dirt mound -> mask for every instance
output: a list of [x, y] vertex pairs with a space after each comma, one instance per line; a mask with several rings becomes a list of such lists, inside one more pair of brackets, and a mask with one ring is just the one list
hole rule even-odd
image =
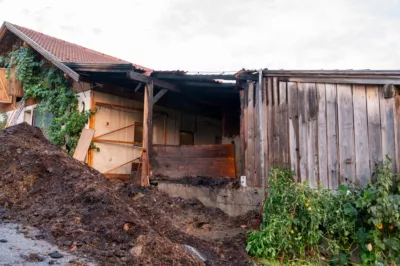
[[[9, 218], [43, 229], [46, 238], [64, 248], [73, 250], [96, 260], [103, 265], [206, 265], [203, 261], [185, 249], [180, 245], [189, 245], [195, 248], [208, 258], [208, 265], [247, 265], [249, 260], [244, 251], [244, 235], [234, 241], [225, 238], [221, 243], [209, 242], [183, 232], [172, 224], [174, 207], [165, 208], [167, 203], [175, 207], [174, 199], [159, 195], [163, 205], [156, 203], [157, 198], [150, 198], [154, 203], [148, 200], [143, 203], [137, 196], [152, 190], [133, 188], [128, 189], [112, 183], [100, 173], [84, 164], [75, 160], [45, 139], [40, 130], [25, 123], [0, 131], [0, 204], [9, 210]], [[185, 202], [179, 212], [184, 218], [184, 210], [199, 205]]]
[[[146, 265], [164, 265], [164, 258], [167, 254], [176, 265], [203, 265], [198, 260], [184, 251], [178, 252], [176, 246], [170, 241], [163, 239], [142, 220], [130, 205], [130, 199], [117, 191], [111, 183], [98, 172], [68, 156], [67, 154], [51, 144], [44, 138], [40, 130], [23, 123], [0, 132], [0, 196], [0, 204], [10, 209], [10, 217], [15, 219], [43, 229], [47, 233], [47, 237], [60, 245], [64, 243], [74, 242], [80, 252], [94, 257], [103, 264], [116, 265], [134, 265], [142, 263]], [[139, 235], [144, 235], [148, 236], [162, 246], [164, 256], [160, 257], [152, 253], [155, 249], [146, 250], [146, 256], [135, 257], [130, 252], [131, 248], [136, 246], [136, 242]], [[128, 229], [123, 225], [130, 224]]]

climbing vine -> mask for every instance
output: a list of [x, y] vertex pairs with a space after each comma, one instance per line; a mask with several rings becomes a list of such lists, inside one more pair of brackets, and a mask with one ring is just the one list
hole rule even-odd
[[89, 117], [93, 114], [92, 110], [80, 112], [78, 109], [78, 100], [76, 95], [72, 88], [72, 82], [66, 78], [63, 72], [42, 60], [40, 56], [32, 49], [24, 47], [20, 48], [12, 52], [6, 57], [0, 58], [0, 63], [4, 65], [7, 69], [7, 76], [15, 75], [16, 79], [23, 84], [24, 94], [25, 99], [32, 98], [36, 98], [40, 100], [37, 109], [39, 115], [51, 114], [52, 118], [44, 131], [51, 142], [56, 145], [65, 148], [69, 154], [73, 154], [80, 136], [82, 130], [87, 122]]

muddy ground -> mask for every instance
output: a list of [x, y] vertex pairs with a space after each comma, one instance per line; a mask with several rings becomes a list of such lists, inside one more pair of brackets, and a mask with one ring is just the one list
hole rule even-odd
[[[168, 197], [154, 188], [144, 189], [128, 184], [110, 181], [97, 171], [75, 160], [58, 148], [50, 144], [43, 136], [40, 130], [24, 123], [0, 132], [0, 205], [7, 209], [3, 219], [19, 222], [42, 229], [43, 238], [59, 246], [61, 250], [70, 251], [93, 260], [101, 265], [252, 265], [251, 260], [245, 252], [245, 228], [255, 224], [255, 213], [236, 218], [229, 218], [221, 210], [206, 208], [199, 201]], [[197, 249], [202, 255], [200, 257], [184, 244]]]

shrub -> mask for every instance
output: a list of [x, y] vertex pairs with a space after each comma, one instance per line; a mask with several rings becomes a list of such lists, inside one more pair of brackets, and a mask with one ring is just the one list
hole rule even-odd
[[324, 189], [312, 189], [306, 184], [297, 183], [294, 179], [294, 172], [275, 168], [270, 171], [268, 190], [259, 230], [249, 234], [246, 250], [252, 256], [266, 260], [277, 260], [282, 263], [307, 261], [309, 263], [313, 261], [319, 264], [327, 263], [335, 265], [345, 265], [349, 263], [351, 254], [355, 254], [357, 245], [361, 246], [360, 259], [363, 265], [379, 264], [387, 265], [399, 263], [399, 252], [400, 204], [399, 185], [393, 181], [396, 176], [392, 174], [391, 159], [387, 158], [384, 164], [377, 168], [375, 177], [376, 182], [364, 188], [352, 188], [342, 185], [335, 191]]

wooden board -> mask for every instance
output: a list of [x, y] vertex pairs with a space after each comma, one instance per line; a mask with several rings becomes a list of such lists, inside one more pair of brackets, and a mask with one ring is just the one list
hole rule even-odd
[[245, 149], [245, 145], [246, 141], [245, 140], [244, 115], [245, 102], [244, 101], [244, 89], [241, 89], [240, 92], [240, 104], [241, 108], [240, 125], [240, 141], [241, 139], [240, 146], [240, 159], [241, 169], [240, 174], [243, 175], [244, 175], [244, 168], [245, 166], [244, 161], [245, 161], [244, 157]]
[[255, 130], [254, 125], [254, 118], [255, 114], [254, 107], [254, 84], [255, 83], [251, 82], [248, 85], [248, 105], [247, 110], [248, 108], [247, 119], [247, 129], [248, 133], [247, 138], [247, 173], [247, 177], [246, 181], [248, 186], [253, 187], [255, 184], [254, 179], [255, 179], [254, 175], [255, 169], [255, 146], [254, 133]]
[[274, 123], [273, 106], [273, 82], [272, 78], [268, 78], [267, 89], [267, 110], [268, 116], [266, 117], [267, 121], [267, 127], [268, 135], [267, 139], [268, 143], [268, 170], [274, 167], [273, 152], [273, 143], [274, 136], [273, 127]]
[[4, 68], [0, 68], [0, 103], [10, 103], [12, 102], [12, 98], [9, 94], [9, 90], [8, 81], [6, 77], [6, 71]]
[[150, 162], [149, 162], [151, 154], [152, 138], [152, 132], [153, 106], [152, 104], [153, 100], [153, 83], [149, 84], [146, 84], [145, 89], [144, 99], [143, 122], [143, 146], [142, 165], [141, 186], [150, 186]]
[[354, 85], [353, 90], [354, 123], [355, 144], [356, 174], [356, 179], [359, 185], [364, 186], [369, 183], [371, 174], [370, 171], [369, 156], [365, 156], [369, 153], [368, 127], [366, 97], [366, 89], [364, 85]]
[[264, 163], [264, 172], [265, 182], [267, 182], [268, 176], [269, 163], [268, 156], [268, 151], [269, 147], [268, 142], [268, 122], [269, 118], [268, 115], [269, 115], [268, 111], [267, 102], [268, 98], [267, 83], [267, 79], [263, 77], [263, 97], [262, 108], [263, 118], [261, 122], [262, 124], [263, 122], [263, 136], [262, 134], [264, 149], [264, 153], [263, 157]]
[[338, 149], [338, 133], [337, 116], [338, 118], [337, 109], [337, 90], [336, 85], [332, 84], [325, 84], [326, 94], [326, 114], [327, 136], [327, 156], [328, 184], [328, 188], [333, 189], [337, 189], [339, 181], [339, 172]]
[[77, 146], [74, 153], [73, 158], [83, 162], [85, 159], [87, 154], [94, 135], [95, 131], [91, 129], [86, 129], [84, 128], [81, 133]]
[[307, 155], [308, 147], [308, 139], [307, 130], [309, 119], [309, 107], [307, 98], [308, 94], [308, 88], [307, 84], [303, 83], [298, 83], [298, 91], [299, 125], [299, 181], [303, 182], [308, 181], [308, 153]]
[[355, 156], [354, 152], [355, 148], [354, 139], [353, 107], [352, 86], [340, 84], [341, 85], [337, 85], [338, 114], [339, 145], [340, 171], [340, 184], [348, 184], [355, 181]]
[[298, 151], [299, 143], [298, 139], [299, 135], [298, 129], [299, 130], [298, 107], [298, 94], [297, 83], [292, 82], [288, 82], [287, 88], [288, 94], [288, 105], [289, 109], [288, 109], [289, 143], [289, 154], [290, 164], [291, 170], [296, 171], [296, 178], [298, 174]]
[[328, 167], [327, 168], [328, 160], [327, 137], [327, 129], [326, 106], [326, 91], [325, 84], [320, 83], [316, 84], [317, 94], [318, 113], [317, 124], [318, 129], [317, 136], [318, 148], [317, 152], [318, 156], [318, 168], [319, 180], [321, 187], [325, 188], [329, 188]]
[[279, 128], [281, 124], [280, 122], [279, 105], [279, 89], [278, 78], [274, 76], [273, 81], [273, 103], [272, 107], [273, 111], [272, 110], [273, 120], [273, 148], [272, 150], [274, 163], [274, 167], [281, 167], [280, 144], [280, 132]]
[[395, 138], [396, 146], [396, 160], [395, 160], [397, 172], [398, 171], [400, 170], [400, 96], [396, 95], [395, 98], [395, 125], [396, 133], [395, 131], [396, 140]]
[[255, 160], [254, 169], [254, 186], [257, 187], [261, 187], [261, 181], [262, 177], [261, 172], [261, 153], [260, 141], [261, 137], [260, 132], [260, 126], [259, 105], [259, 85], [257, 84], [254, 88], [254, 103], [255, 107], [254, 112], [254, 144], [255, 150], [254, 148], [255, 157], [254, 155]]
[[366, 88], [367, 113], [368, 127], [369, 158], [370, 170], [370, 174], [374, 173], [375, 169], [375, 162], [382, 162], [382, 153], [381, 130], [380, 99], [379, 101], [380, 96], [378, 90], [378, 86], [371, 86], [367, 85]]
[[244, 88], [244, 101], [243, 120], [243, 126], [245, 142], [244, 149], [244, 156], [243, 154], [244, 160], [243, 173], [246, 177], [247, 179], [248, 171], [247, 173], [248, 166], [247, 168], [248, 160], [248, 88], [247, 83]]
[[307, 156], [308, 162], [307, 161], [308, 169], [308, 173], [309, 183], [312, 188], [317, 188], [318, 184], [318, 145], [317, 141], [318, 141], [317, 135], [318, 131], [317, 124], [318, 109], [317, 102], [317, 94], [316, 87], [314, 83], [307, 84], [308, 89], [308, 93], [307, 98], [309, 109], [309, 121], [307, 129], [307, 150], [308, 158]]
[[235, 166], [234, 145], [229, 144], [227, 145], [206, 145], [184, 146], [173, 146], [155, 145], [153, 146], [151, 159], [152, 170], [154, 178], [158, 176], [169, 179], [178, 179], [184, 177], [197, 176], [216, 177], [222, 177], [235, 178]]
[[382, 143], [382, 153], [384, 160], [387, 155], [391, 157], [394, 163], [393, 166], [393, 171], [396, 172], [395, 161], [395, 122], [394, 117], [395, 119], [395, 113], [394, 98], [385, 99], [383, 96], [383, 92], [382, 87], [379, 88], [380, 100], [381, 129]]
[[285, 82], [279, 82], [279, 111], [280, 117], [279, 122], [280, 120], [279, 135], [280, 136], [279, 141], [280, 157], [282, 162], [280, 167], [285, 167], [289, 165], [289, 161], [288, 140], [288, 117], [287, 94], [287, 83]]

